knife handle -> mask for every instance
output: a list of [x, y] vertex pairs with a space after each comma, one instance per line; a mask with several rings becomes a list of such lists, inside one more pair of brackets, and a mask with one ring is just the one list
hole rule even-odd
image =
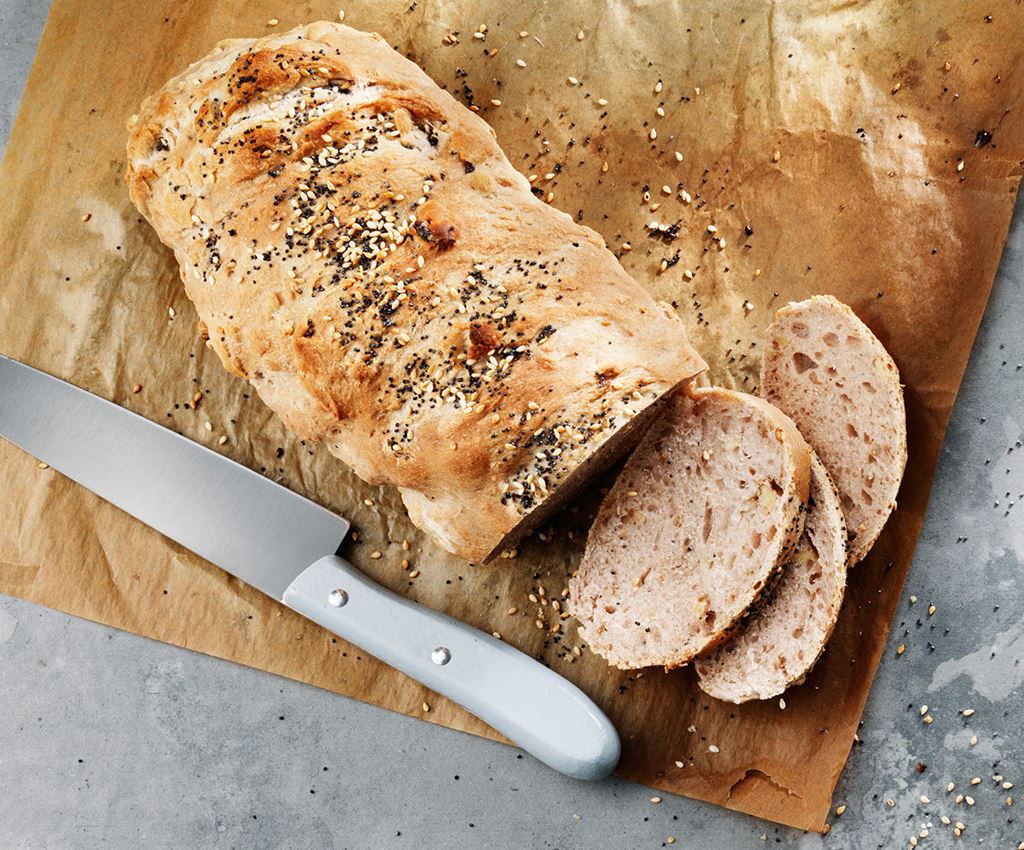
[[303, 571], [285, 591], [282, 602], [294, 610], [467, 709], [545, 764], [575, 779], [594, 780], [606, 777], [618, 762], [621, 748], [617, 732], [602, 711], [577, 687], [536, 660], [505, 643], [455, 619], [422, 606], [382, 588], [340, 557], [327, 555]]

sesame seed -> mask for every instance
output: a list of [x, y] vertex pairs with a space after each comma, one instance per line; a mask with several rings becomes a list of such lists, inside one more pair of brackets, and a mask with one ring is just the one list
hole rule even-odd
[[274, 27], [278, 25], [279, 21], [275, 18], [272, 18], [267, 21], [267, 25], [271, 27]]
[[527, 64], [524, 60], [520, 59], [516, 59], [516, 65], [521, 68], [526, 68]]
[[49, 467], [48, 463], [43, 462], [39, 462], [38, 464], [37, 462], [37, 468], [42, 469], [48, 469]]
[[650, 140], [652, 141], [657, 139], [657, 131], [655, 128], [651, 128], [649, 135]]
[[91, 218], [91, 213], [86, 212], [88, 213], [83, 214], [81, 218], [82, 223], [83, 222], [88, 222]]
[[845, 804], [837, 807], [835, 811], [836, 816], [842, 816], [845, 812], [847, 808]]
[[502, 105], [502, 101], [499, 99], [492, 99], [490, 102], [492, 106], [496, 107], [500, 107]]
[[787, 706], [787, 704], [784, 698], [780, 697], [779, 702], [779, 707], [781, 710], [785, 710]]
[[682, 162], [683, 160], [683, 155], [680, 151], [676, 151], [674, 155], [677, 162]]
[[973, 735], [970, 740], [970, 746], [974, 746], [977, 744], [978, 740], [977, 736]]
[[218, 445], [224, 446], [228, 441], [228, 437], [225, 435], [223, 435], [218, 438]]
[[927, 805], [931, 802], [929, 798], [925, 795], [921, 795], [920, 798], [921, 803]]
[[422, 706], [422, 710], [425, 712], [429, 712], [431, 709], [428, 703], [423, 701]]
[[677, 760], [674, 763], [676, 767], [681, 769], [685, 767], [685, 763], [683, 761]]
[[659, 796], [652, 796], [649, 801], [653, 804], [659, 804], [662, 802], [662, 798]]
[[142, 385], [138, 383], [135, 383], [132, 388], [132, 392], [135, 394], [139, 393], [142, 389]]
[[982, 781], [980, 777], [975, 777], [970, 780], [970, 784], [973, 785], [979, 785]]
[[576, 36], [577, 41], [583, 41], [585, 37], [585, 34], [583, 30], [579, 30]]
[[598, 105], [603, 107], [604, 106], [608, 105], [609, 101], [605, 98], [599, 98], [597, 101]]
[[957, 172], [961, 172], [964, 170], [965, 166], [965, 162], [961, 159], [956, 166], [956, 170]]
[[567, 80], [570, 85], [575, 86], [579, 85], [579, 79], [573, 76], [569, 76]]
[[422, 572], [418, 569], [414, 569], [416, 570], [412, 570], [409, 574], [410, 579], [414, 579], [418, 577], [421, 573]]
[[713, 744], [708, 747], [708, 751], [711, 753], [716, 754], [720, 752], [720, 750], [718, 746]]
[[951, 792], [955, 789], [955, 784], [951, 782], [949, 782], [946, 789], [947, 793]]
[[966, 717], [970, 717], [974, 715], [975, 711], [973, 708], [968, 708], [963, 711], [963, 716]]
[[662, 92], [663, 88], [663, 82], [659, 79], [655, 84], [653, 90], [655, 94]]
[[374, 560], [380, 559], [382, 556], [382, 551], [376, 550], [371, 553], [370, 558]]
[[928, 710], [928, 706], [926, 705], [921, 705], [920, 708], [920, 715], [923, 716], [927, 714]]
[[774, 150], [772, 157], [772, 162], [779, 162], [781, 158], [781, 152], [778, 150]]

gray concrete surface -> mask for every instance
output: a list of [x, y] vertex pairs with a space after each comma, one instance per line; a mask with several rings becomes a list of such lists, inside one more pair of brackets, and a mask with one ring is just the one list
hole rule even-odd
[[[900, 848], [926, 828], [920, 847], [981, 846], [1010, 849], [1024, 841], [1024, 797], [1007, 807], [1006, 798], [1024, 792], [1024, 581], [1024, 465], [1024, 286], [1024, 213], [1020, 208], [943, 450], [927, 522], [886, 654], [865, 714], [861, 738], [839, 783], [835, 801], [848, 807], [825, 838], [793, 831], [682, 798], [651, 805], [649, 789], [618, 780], [590, 786], [561, 778], [511, 749], [434, 727], [288, 681], [96, 625], [0, 596], [0, 850], [39, 848], [577, 848], [656, 848], [673, 835], [677, 847], [722, 850], [778, 845], [803, 848]], [[45, 2], [0, 0], [0, 142], [6, 141], [46, 13]], [[922, 723], [920, 705], [927, 704], [935, 723]], [[958, 820], [968, 827], [958, 840], [951, 831]], [[958, 793], [972, 796], [976, 805], [954, 802]], [[1019, 786], [1005, 791], [993, 774]], [[971, 707], [977, 712], [967, 720], [957, 711]], [[902, 658], [894, 654], [900, 642], [909, 648]]]

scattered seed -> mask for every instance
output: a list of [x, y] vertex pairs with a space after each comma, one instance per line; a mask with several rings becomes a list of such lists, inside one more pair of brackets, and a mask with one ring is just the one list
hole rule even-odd
[[974, 715], [975, 711], [973, 708], [968, 708], [963, 711], [963, 716], [966, 717], [970, 717]]
[[713, 744], [709, 746], [708, 751], [711, 753], [716, 754], [720, 752], [720, 750], [718, 746]]
[[845, 804], [838, 806], [835, 810], [835, 816], [842, 816], [845, 812], [847, 808]]
[[275, 27], [279, 24], [279, 20], [275, 18], [272, 18], [267, 21], [267, 25], [271, 27]]
[[650, 798], [650, 802], [653, 804], [659, 804], [662, 802], [662, 798], [659, 796], [654, 796]]
[[371, 559], [376, 560], [382, 558], [382, 552], [378, 550], [374, 550], [370, 555]]

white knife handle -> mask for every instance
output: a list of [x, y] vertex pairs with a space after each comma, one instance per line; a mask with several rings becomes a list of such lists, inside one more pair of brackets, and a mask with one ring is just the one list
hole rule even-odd
[[610, 721], [592, 701], [573, 684], [520, 651], [457, 620], [424, 607], [384, 589], [339, 557], [329, 555], [310, 566], [293, 581], [282, 597], [287, 606], [467, 709], [545, 764], [575, 779], [594, 780], [604, 778], [613, 770], [620, 756], [620, 740]]

